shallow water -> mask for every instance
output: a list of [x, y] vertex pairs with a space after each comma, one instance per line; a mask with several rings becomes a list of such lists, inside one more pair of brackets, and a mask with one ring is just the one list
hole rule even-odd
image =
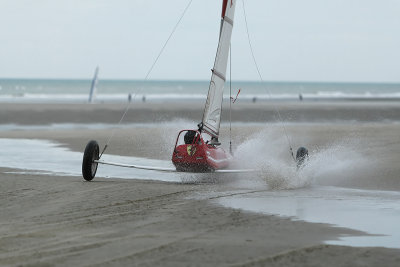
[[[335, 241], [328, 241], [329, 244], [336, 244], [358, 246], [379, 246], [400, 248], [400, 229], [398, 225], [400, 217], [400, 192], [368, 190], [345, 189], [338, 187], [318, 186], [301, 183], [288, 186], [293, 190], [268, 190], [268, 182], [262, 179], [266, 177], [256, 177], [250, 182], [246, 176], [246, 180], [237, 179], [229, 183], [229, 188], [233, 187], [235, 191], [213, 192], [219, 197], [212, 202], [222, 206], [254, 212], [277, 215], [310, 222], [326, 223], [334, 225], [363, 231], [372, 235], [360, 236], [347, 236]], [[18, 139], [0, 139], [0, 145], [4, 151], [0, 153], [0, 167], [19, 169], [18, 173], [75, 176], [82, 180], [81, 171], [82, 153], [71, 151], [60, 144], [44, 140]], [[154, 171], [131, 169], [104, 165], [100, 165], [96, 177], [156, 180], [171, 182], [192, 182], [205, 177], [189, 174], [185, 176], [174, 173], [162, 173]], [[103, 155], [104, 160], [122, 163], [164, 167], [173, 167], [170, 161], [108, 155]], [[311, 174], [315, 176], [316, 174], [305, 170], [302, 175]], [[262, 190], [254, 193], [254, 188]], [[284, 177], [278, 171], [278, 176]], [[295, 180], [299, 177], [290, 177]], [[301, 179], [308, 181], [305, 177]]]
[[396, 248], [400, 248], [400, 229], [399, 225], [400, 213], [400, 192], [366, 190], [346, 189], [338, 187], [316, 186], [307, 188], [292, 190], [268, 191], [230, 196], [220, 198], [215, 202], [225, 207], [245, 210], [246, 211], [290, 217], [295, 220], [303, 220], [308, 222], [323, 223], [331, 224], [336, 226], [354, 229], [366, 232], [372, 235], [364, 236], [346, 236], [334, 241], [327, 241], [328, 244], [332, 244], [358, 246], [379, 246]]
[[[0, 154], [0, 167], [19, 169], [23, 170], [28, 173], [47, 173], [53, 175], [60, 175], [77, 176], [83, 179], [81, 170], [83, 153], [79, 152], [73, 152], [59, 144], [44, 140], [26, 139], [0, 139], [0, 145], [3, 151], [8, 151]], [[136, 170], [106, 165], [99, 165], [97, 172], [96, 177], [113, 178], [136, 179], [157, 180], [173, 182], [180, 182], [181, 180], [176, 174], [168, 173], [162, 173], [154, 171]], [[167, 167], [172, 167], [172, 163], [166, 161], [141, 158], [117, 156], [111, 155], [103, 155], [102, 160], [128, 164], [133, 163], [140, 165]]]

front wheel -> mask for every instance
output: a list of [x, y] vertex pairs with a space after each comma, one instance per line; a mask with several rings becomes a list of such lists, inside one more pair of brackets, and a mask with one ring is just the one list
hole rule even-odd
[[298, 168], [303, 166], [305, 162], [308, 157], [308, 149], [304, 147], [301, 147], [297, 150], [296, 154], [296, 158], [297, 166]]
[[82, 174], [84, 179], [88, 181], [90, 181], [95, 177], [98, 165], [98, 163], [94, 161], [99, 159], [99, 146], [96, 140], [91, 140], [86, 146], [83, 157], [82, 166]]

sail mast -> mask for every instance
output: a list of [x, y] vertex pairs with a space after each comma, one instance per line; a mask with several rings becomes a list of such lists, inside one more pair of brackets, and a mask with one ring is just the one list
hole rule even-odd
[[95, 73], [91, 84], [91, 88], [90, 90], [88, 102], [91, 103], [93, 102], [96, 95], [96, 89], [98, 78], [99, 67], [97, 66], [95, 70]]
[[219, 133], [224, 86], [226, 78], [225, 78], [229, 53], [233, 24], [234, 15], [236, 0], [223, 0], [221, 18], [221, 24], [219, 40], [216, 56], [213, 69], [207, 98], [203, 115], [202, 123], [200, 124], [201, 129], [210, 134], [214, 139], [218, 139]]

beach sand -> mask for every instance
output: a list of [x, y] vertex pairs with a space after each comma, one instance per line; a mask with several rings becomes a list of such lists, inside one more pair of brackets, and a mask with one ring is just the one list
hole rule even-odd
[[[86, 182], [80, 177], [56, 176], [30, 173], [24, 174], [20, 170], [1, 168], [0, 206], [0, 265], [9, 266], [89, 266], [93, 265], [178, 266], [400, 266], [400, 249], [369, 247], [362, 248], [327, 245], [323, 241], [336, 239], [348, 235], [364, 235], [367, 233], [323, 224], [306, 222], [224, 208], [212, 202], [235, 189], [231, 183], [172, 183], [153, 181], [96, 178], [91, 182]], [[316, 181], [320, 184], [337, 185], [345, 187], [400, 191], [398, 156], [400, 145], [399, 129], [400, 105], [395, 102], [279, 103], [236, 104], [232, 113], [234, 122], [257, 122], [253, 124], [237, 124], [233, 131], [234, 142], [245, 142], [248, 135], [265, 131], [282, 140], [282, 125], [275, 120], [274, 107], [279, 108], [292, 144], [306, 146], [311, 151], [318, 151], [338, 142], [357, 149], [362, 158], [376, 158], [373, 168], [358, 169], [349, 175], [343, 174]], [[116, 124], [126, 106], [101, 104], [89, 105], [1, 104], [0, 109], [0, 124], [32, 125], [32, 129], [13, 129], [0, 131], [0, 138], [23, 138], [53, 140], [74, 151], [82, 152], [89, 139], [97, 139], [102, 147], [112, 132], [111, 127], [85, 128], [83, 124]], [[202, 104], [150, 104], [133, 104], [124, 121], [129, 126], [116, 131], [106, 153], [168, 160], [177, 129], [183, 125], [190, 125], [201, 118]], [[58, 127], [53, 124], [74, 123], [81, 125], [68, 128]], [[223, 124], [222, 135], [228, 136], [228, 124]], [[36, 151], [26, 151], [34, 157]], [[43, 128], [34, 128], [38, 125], [48, 125]], [[290, 160], [288, 152], [285, 157]]]

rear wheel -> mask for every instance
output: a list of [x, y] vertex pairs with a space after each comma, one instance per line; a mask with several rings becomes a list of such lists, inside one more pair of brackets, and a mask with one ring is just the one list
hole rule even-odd
[[299, 167], [303, 166], [305, 162], [308, 157], [308, 149], [304, 147], [300, 147], [297, 151], [296, 156], [297, 167]]
[[82, 174], [84, 179], [88, 181], [90, 181], [95, 177], [98, 165], [98, 163], [94, 161], [99, 159], [99, 146], [96, 140], [91, 140], [86, 146], [83, 157], [82, 168]]

